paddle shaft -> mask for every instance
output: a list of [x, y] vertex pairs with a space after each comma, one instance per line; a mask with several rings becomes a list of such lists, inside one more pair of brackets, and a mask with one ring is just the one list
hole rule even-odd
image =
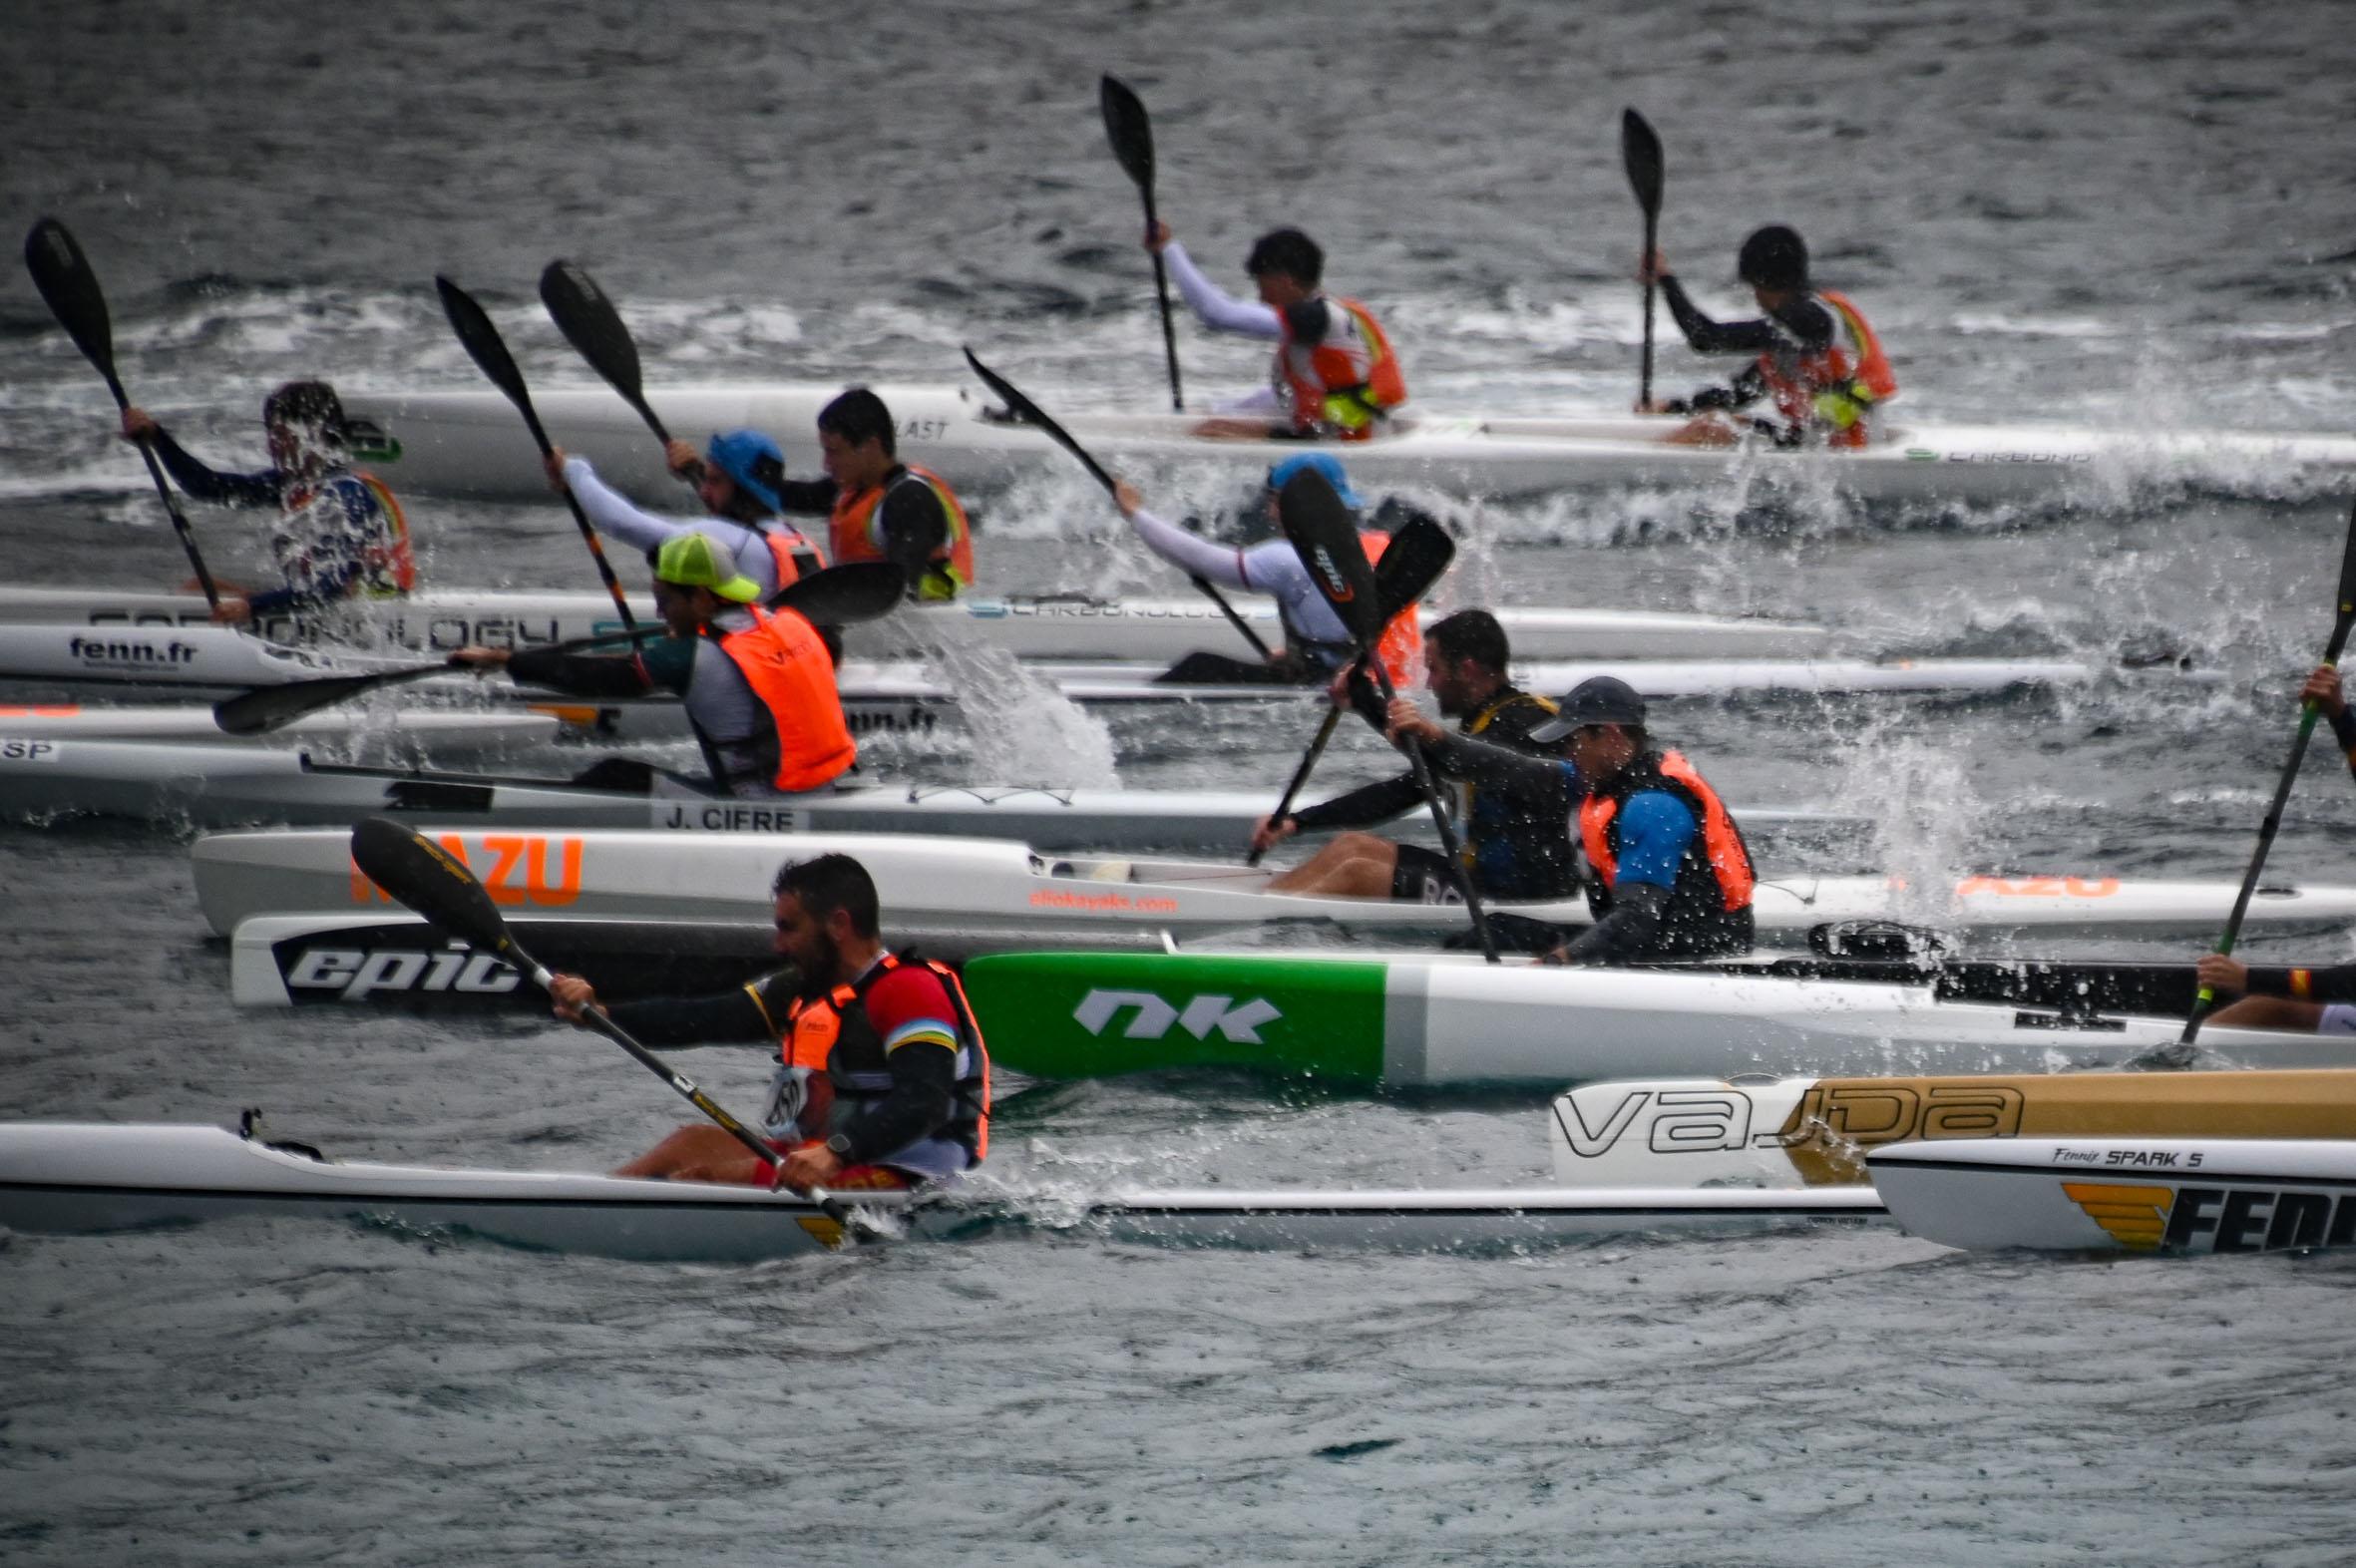
[[[1336, 730], [1345, 709], [1338, 705], [1330, 707], [1314, 739], [1287, 785], [1269, 820], [1272, 827], [1281, 825], [1289, 814], [1296, 796], [1305, 785]], [[1249, 867], [1257, 867], [1266, 851], [1256, 846], [1250, 851], [1245, 864]]]
[[1650, 260], [1657, 247], [1658, 211], [1649, 207], [1644, 214], [1644, 244], [1647, 261], [1647, 275], [1644, 292], [1643, 330], [1640, 379], [1640, 405], [1649, 406], [1652, 401], [1655, 352], [1655, 334], [1657, 283], [1651, 275]]
[[[1447, 864], [1457, 880], [1477, 942], [1488, 964], [1501, 963], [1472, 872], [1465, 866], [1458, 839], [1420, 741], [1409, 738], [1405, 749], [1416, 784], [1424, 797]], [[1366, 663], [1386, 709], [1396, 692], [1385, 666], [1370, 652]]]
[[[1022, 422], [1033, 424], [1076, 459], [1110, 496], [1117, 491], [1117, 481], [1057, 422], [1050, 417], [1029, 398], [980, 361], [969, 348], [965, 352], [970, 364]], [[1214, 586], [1198, 575], [1189, 575], [1189, 582], [1210, 598], [1264, 661], [1275, 657], [1268, 645]]]

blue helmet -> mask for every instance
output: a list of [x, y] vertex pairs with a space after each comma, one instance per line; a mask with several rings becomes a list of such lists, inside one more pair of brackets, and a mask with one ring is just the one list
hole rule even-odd
[[736, 485], [773, 512], [781, 509], [781, 497], [774, 485], [783, 475], [784, 455], [778, 443], [763, 433], [746, 428], [712, 435], [706, 451], [706, 459]]
[[1354, 511], [1363, 510], [1363, 503], [1350, 484], [1343, 466], [1337, 458], [1326, 452], [1308, 452], [1289, 457], [1273, 466], [1268, 475], [1268, 489], [1279, 492], [1290, 480], [1305, 470], [1314, 470], [1326, 479], [1342, 502]]

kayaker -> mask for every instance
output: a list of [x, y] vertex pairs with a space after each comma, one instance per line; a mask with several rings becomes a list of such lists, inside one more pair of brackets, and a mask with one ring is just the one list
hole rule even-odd
[[650, 555], [656, 607], [671, 635], [639, 645], [635, 653], [604, 655], [470, 646], [453, 653], [451, 662], [506, 669], [513, 679], [586, 697], [634, 697], [659, 689], [680, 695], [716, 786], [733, 795], [751, 797], [819, 789], [849, 769], [857, 759], [836, 686], [833, 659], [820, 631], [794, 609], [765, 610], [759, 585], [735, 570], [726, 551], [706, 534], [690, 533], [671, 539]]
[[1385, 332], [1364, 304], [1323, 291], [1323, 249], [1299, 228], [1277, 228], [1257, 238], [1244, 263], [1259, 296], [1257, 303], [1228, 295], [1202, 273], [1165, 223], [1157, 221], [1146, 235], [1146, 248], [1163, 254], [1188, 306], [1208, 330], [1275, 341], [1277, 346], [1269, 386], [1213, 405], [1223, 413], [1262, 416], [1208, 421], [1196, 428], [1197, 435], [1245, 439], [1367, 440], [1379, 433], [1409, 397], [1401, 368]]
[[[1577, 857], [1569, 839], [1560, 768], [1531, 736], [1555, 711], [1556, 703], [1513, 686], [1507, 674], [1511, 654], [1506, 632], [1486, 610], [1464, 609], [1443, 618], [1424, 630], [1424, 681], [1443, 715], [1457, 718], [1457, 732], [1542, 759], [1547, 786], [1535, 791], [1506, 782], [1468, 782], [1457, 804], [1466, 864], [1484, 897], [1527, 900], [1567, 898], [1578, 889]], [[1462, 900], [1456, 873], [1440, 852], [1365, 832], [1345, 832], [1270, 885], [1273, 892], [1440, 903]], [[1257, 826], [1252, 843], [1263, 852], [1296, 832], [1365, 827], [1391, 820], [1423, 802], [1411, 771]], [[1367, 716], [1379, 727], [1385, 715], [1377, 705]]]
[[927, 470], [898, 461], [896, 424], [885, 402], [870, 389], [855, 386], [828, 402], [815, 420], [826, 480], [780, 479], [775, 488], [781, 512], [829, 518], [829, 555], [835, 564], [889, 560], [904, 568], [913, 600], [950, 600], [973, 586], [976, 576], [970, 524], [964, 508], [945, 480]]
[[[1702, 354], [1753, 354], [1757, 357], [1725, 387], [1706, 388], [1685, 399], [1639, 404], [1636, 411], [1702, 415], [1667, 438], [1676, 444], [1731, 446], [1753, 432], [1785, 449], [1809, 444], [1860, 449], [1873, 439], [1874, 413], [1899, 390], [1880, 340], [1846, 295], [1811, 284], [1805, 243], [1795, 230], [1771, 224], [1749, 235], [1739, 253], [1739, 276], [1751, 285], [1762, 315], [1757, 319], [1719, 323], [1694, 306], [1661, 251], [1650, 252], [1639, 267], [1640, 281], [1657, 281], [1689, 346]], [[1764, 398], [1773, 412], [1736, 421], [1722, 416], [1758, 405]]]
[[186, 451], [151, 414], [135, 406], [122, 411], [124, 438], [151, 449], [181, 489], [196, 502], [278, 513], [269, 546], [286, 585], [278, 589], [222, 591], [212, 619], [225, 622], [322, 608], [350, 597], [394, 597], [415, 588], [415, 565], [405, 518], [396, 498], [376, 477], [350, 464], [348, 423], [336, 392], [323, 381], [294, 381], [275, 388], [262, 405], [271, 467], [252, 473], [219, 473]]
[[1543, 761], [1477, 737], [1449, 736], [1407, 704], [1393, 705], [1392, 737], [1422, 739], [1434, 771], [1501, 791], [1514, 790], [1532, 811], [1551, 787], [1587, 858], [1587, 898], [1596, 923], [1583, 934], [1544, 953], [1541, 963], [1590, 964], [1742, 952], [1753, 946], [1755, 871], [1744, 837], [1720, 797], [1680, 753], [1652, 746], [1642, 695], [1616, 677], [1598, 676], [1584, 681], [1561, 700], [1558, 711], [1527, 731], [1530, 748], [1562, 745], [1562, 758]]
[[599, 533], [643, 553], [688, 533], [705, 533], [730, 542], [736, 570], [770, 594], [827, 565], [822, 548], [779, 517], [778, 487], [784, 480], [784, 452], [774, 440], [758, 431], [743, 429], [714, 434], [700, 456], [688, 442], [672, 439], [665, 450], [671, 472], [693, 483], [709, 517], [697, 522], [645, 513], [601, 481], [589, 461], [554, 448], [545, 463], [553, 486], [561, 492], [569, 490]]
[[[941, 963], [890, 954], [881, 941], [879, 897], [868, 871], [851, 856], [828, 854], [783, 866], [774, 883], [774, 948], [790, 967], [735, 990], [702, 998], [641, 1000], [611, 1006], [611, 1015], [640, 1040], [655, 1047], [755, 1041], [776, 1045], [780, 1057], [761, 1122], [783, 1160], [764, 1161], [711, 1122], [682, 1125], [614, 1175], [839, 1191], [890, 1190], [954, 1176], [979, 1165], [986, 1154], [990, 1068], [983, 1039], [956, 976]], [[596, 995], [586, 979], [559, 974], [551, 985], [558, 1016], [577, 1023]]]
[[[2252, 967], [2234, 958], [2213, 953], [2203, 956], [2196, 965], [2197, 980], [2216, 994], [2240, 997], [2215, 1009], [2206, 1020], [2214, 1025], [2356, 1036], [2356, 964], [2321, 969]], [[2351, 712], [2337, 668], [2327, 664], [2314, 669], [2299, 692], [2302, 703], [2312, 701], [2331, 726], [2336, 743], [2356, 775], [2356, 712]]]
[[[1114, 502], [1146, 547], [1189, 574], [1223, 588], [1274, 596], [1286, 638], [1271, 660], [1260, 661], [1201, 651], [1188, 654], [1158, 679], [1175, 683], [1300, 683], [1327, 678], [1352, 657], [1349, 634], [1290, 542], [1280, 537], [1237, 549], [1206, 540], [1143, 509], [1141, 492], [1125, 480], [1116, 485]], [[1338, 458], [1314, 451], [1287, 458], [1270, 469], [1261, 502], [1272, 518], [1283, 486], [1305, 469], [1319, 472], [1353, 514], [1363, 515], [1363, 506]], [[1392, 619], [1377, 649], [1395, 684], [1405, 684], [1417, 675], [1421, 642], [1416, 611], [1408, 609]], [[1379, 560], [1391, 537], [1386, 532], [1362, 528], [1360, 537], [1370, 562]]]

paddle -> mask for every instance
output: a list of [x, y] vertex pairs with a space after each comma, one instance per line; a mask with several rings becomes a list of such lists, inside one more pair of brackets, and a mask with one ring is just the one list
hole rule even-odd
[[[2321, 710], [2314, 701], [2306, 701], [2287, 762], [2259, 830], [2257, 844], [2214, 952], [2221, 957], [2231, 954]], [[2352, 507], [2338, 587], [2335, 621], [2321, 663], [2335, 668], [2356, 625], [2356, 507]], [[2202, 985], [2180, 1036], [2173, 1044], [2149, 1051], [2127, 1065], [2178, 1070], [2191, 1064], [2197, 1032], [2216, 1000], [2212, 988]]]
[[[540, 291], [545, 306], [567, 340], [641, 418], [667, 453], [670, 433], [643, 397], [640, 364], [634, 341], [616, 309], [586, 270], [573, 261], [560, 258], [549, 263], [541, 278]], [[691, 487], [694, 483], [692, 470], [681, 476]]]
[[[352, 675], [322, 677], [250, 689], [213, 705], [215, 721], [226, 734], [247, 735], [270, 732], [306, 714], [349, 699], [372, 689], [464, 667], [445, 660]], [[818, 626], [846, 625], [879, 618], [897, 608], [905, 592], [905, 574], [892, 562], [866, 562], [825, 569], [789, 586], [765, 601], [768, 609], [793, 609]], [[668, 635], [668, 627], [657, 626], [602, 633], [549, 645], [540, 651], [563, 653]]]
[[[1657, 245], [1658, 221], [1663, 196], [1665, 168], [1662, 144], [1650, 125], [1633, 107], [1624, 111], [1622, 129], [1622, 153], [1627, 176], [1644, 215], [1644, 251], [1648, 265]], [[1656, 283], [1648, 277], [1645, 287], [1640, 403], [1650, 405], [1653, 379]]]
[[[1385, 704], [1396, 694], [1388, 673], [1374, 652], [1384, 626], [1375, 579], [1359, 540], [1355, 518], [1322, 474], [1306, 468], [1289, 479], [1278, 495], [1280, 523], [1320, 591], [1342, 621]], [[1462, 866], [1457, 838], [1419, 743], [1411, 741], [1405, 748], [1415, 780], [1427, 803], [1444, 854], [1464, 896], [1471, 927], [1488, 963], [1499, 963], [1476, 887]]]
[[[1146, 233], [1150, 236], [1157, 227], [1154, 188], [1155, 161], [1149, 116], [1138, 97], [1127, 85], [1107, 73], [1100, 81], [1100, 107], [1108, 139], [1117, 161], [1137, 187], [1142, 198]], [[1164, 258], [1158, 249], [1151, 252], [1174, 411], [1183, 412], [1181, 381]]]
[[[522, 374], [489, 316], [472, 296], [446, 276], [437, 275], [436, 284], [446, 313], [462, 345], [490, 381], [517, 407], [545, 460], [553, 454], [553, 444], [538, 417]], [[636, 630], [636, 623], [622, 588], [603, 551], [601, 541], [569, 488], [564, 491], [566, 501], [626, 630]]]
[[[1073, 437], [1018, 389], [984, 365], [968, 347], [963, 351], [971, 366], [1020, 423], [1032, 424], [1075, 457], [1110, 495], [1117, 489], [1116, 482]], [[1190, 575], [1190, 582], [1212, 600], [1265, 661], [1274, 658], [1269, 647], [1211, 583], [1200, 577]]]
[[[109, 310], [100, 284], [79, 245], [64, 224], [51, 216], [39, 219], [28, 233], [25, 249], [26, 263], [39, 292], [85, 358], [100, 372], [121, 411], [131, 406], [115, 366]], [[146, 442], [138, 442], [138, 448], [210, 608], [219, 609], [220, 596], [186, 518], [174, 498], [157, 456]]]
[[[449, 937], [510, 964], [546, 991], [556, 977], [518, 944], [485, 889], [462, 862], [409, 827], [387, 818], [371, 817], [357, 824], [351, 835], [352, 862], [380, 888]], [[638, 1041], [597, 1004], [583, 1011], [588, 1025], [625, 1050], [749, 1150], [768, 1162], [777, 1160], [777, 1150]], [[813, 1188], [807, 1196], [849, 1235], [867, 1240], [869, 1228], [826, 1191]]]
[[[1382, 608], [1381, 623], [1385, 624], [1418, 601], [1451, 562], [1455, 545], [1444, 529], [1428, 516], [1417, 515], [1395, 533], [1374, 570], [1376, 596]], [[1331, 706], [1269, 819], [1280, 824], [1290, 812], [1293, 801], [1304, 786], [1331, 739], [1346, 708], [1338, 705]], [[1247, 856], [1246, 866], [1258, 866], [1265, 852], [1256, 846]]]

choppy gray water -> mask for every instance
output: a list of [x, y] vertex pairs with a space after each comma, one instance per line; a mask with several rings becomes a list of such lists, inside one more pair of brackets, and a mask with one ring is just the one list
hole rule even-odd
[[[948, 380], [967, 341], [1052, 404], [1157, 397], [1161, 373], [1131, 191], [1101, 147], [1096, 75], [1126, 75], [1155, 110], [1165, 214], [1224, 277], [1260, 228], [1295, 219], [1328, 241], [1337, 282], [1386, 307], [1420, 396], [1434, 407], [1607, 407], [1634, 390], [1637, 225], [1614, 143], [1620, 106], [1642, 107], [1669, 144], [1664, 244], [1708, 302], [1733, 307], [1732, 248], [1760, 220], [1794, 221], [1893, 343], [1913, 418], [2344, 429], [2352, 390], [2350, 32], [2342, 6], [1669, 3], [1597, 14], [1535, 4], [882, 7], [383, 4], [360, 9], [17, 0], [0, 11], [0, 99], [12, 112], [0, 212], [72, 222], [108, 285], [131, 390], [218, 460], [258, 451], [253, 409], [276, 380], [473, 384], [426, 282], [446, 270], [487, 297], [536, 383], [584, 380], [530, 292], [554, 253], [589, 264], [638, 330], [651, 386], [727, 376]], [[531, 1256], [446, 1239], [257, 1222], [108, 1239], [0, 1238], [0, 1556], [11, 1562], [922, 1561], [2335, 1562], [2355, 1553], [2345, 1258], [2075, 1264], [1959, 1256], [1888, 1234], [1615, 1243], [1521, 1257], [1202, 1254], [1035, 1234], [758, 1269], [670, 1269]], [[1660, 723], [1737, 799], [1834, 804], [1872, 815], [1894, 866], [2236, 876], [2293, 720], [2288, 694], [2323, 638], [2346, 501], [2241, 473], [2186, 491], [2124, 464], [2051, 506], [1876, 515], [1836, 496], [1658, 495], [1470, 509], [1454, 600], [1754, 609], [1825, 619], [1859, 650], [1937, 655], [2197, 649], [2213, 683], [2123, 677], [2064, 695], [1969, 702], [1672, 704]], [[10, 1116], [219, 1120], [248, 1103], [337, 1154], [555, 1168], [613, 1163], [676, 1119], [658, 1084], [570, 1030], [236, 1015], [174, 842], [71, 828], [0, 833], [0, 1055]], [[1007, 1102], [992, 1162], [1034, 1182], [1504, 1184], [1545, 1178], [1538, 1105], [1509, 1097], [1335, 1099], [1226, 1080], [1059, 1087]], [[92, 376], [21, 279], [0, 290], [0, 570], [10, 582], [178, 581], [183, 564]], [[982, 526], [997, 587], [1170, 588], [1075, 473], [987, 500]], [[587, 586], [572, 529], [551, 509], [424, 509], [427, 569], [442, 582]], [[1300, 739], [1254, 719], [1117, 720], [1120, 775], [1134, 783], [1277, 782]], [[2282, 876], [2345, 882], [2356, 797], [2321, 748], [2276, 853]], [[1068, 777], [1098, 738], [1019, 713], [985, 753], [1001, 773]], [[1251, 382], [1257, 352], [1186, 335], [1190, 390]], [[700, 1052], [688, 1070], [739, 1106], [763, 1077], [753, 1053]], [[954, 742], [878, 747], [888, 770], [974, 766]], [[227, 575], [259, 554], [231, 522], [197, 521]], [[1145, 476], [1182, 501], [1217, 500], [1224, 480], [1187, 472]], [[1381, 754], [1353, 738], [1327, 776], [1373, 776]], [[1663, 385], [1699, 384], [1709, 367], [1665, 349]]]

